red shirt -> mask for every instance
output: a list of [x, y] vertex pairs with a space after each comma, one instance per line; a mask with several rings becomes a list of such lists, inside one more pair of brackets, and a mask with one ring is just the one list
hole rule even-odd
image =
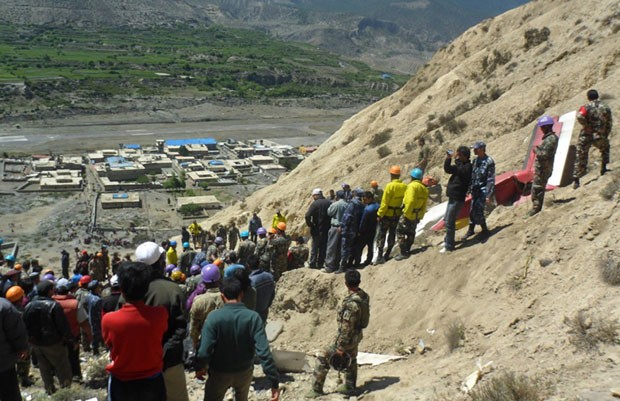
[[65, 295], [54, 295], [52, 298], [60, 304], [69, 323], [72, 335], [77, 338], [80, 333], [80, 329], [78, 319], [78, 302], [74, 296], [70, 294]]
[[105, 369], [118, 380], [127, 381], [148, 378], [162, 371], [163, 367], [163, 361], [162, 338], [167, 329], [168, 313], [164, 307], [158, 306], [148, 306], [141, 302], [133, 304], [125, 303], [119, 311], [106, 313], [102, 320], [102, 330], [103, 340], [110, 349], [111, 362]]

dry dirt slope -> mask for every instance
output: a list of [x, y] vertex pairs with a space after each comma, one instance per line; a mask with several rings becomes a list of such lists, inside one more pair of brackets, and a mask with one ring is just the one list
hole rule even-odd
[[[426, 238], [431, 247], [405, 262], [392, 262], [363, 271], [363, 284], [372, 296], [372, 321], [361, 347], [365, 350], [392, 352], [403, 345], [415, 345], [421, 337], [433, 348], [432, 352], [379, 368], [363, 368], [360, 373], [360, 383], [379, 377], [393, 377], [396, 383], [369, 393], [364, 400], [397, 400], [432, 399], [436, 393], [448, 393], [448, 399], [455, 399], [459, 382], [474, 369], [476, 358], [494, 361], [495, 370], [489, 377], [508, 369], [547, 379], [550, 400], [611, 400], [607, 390], [619, 376], [620, 348], [605, 345], [597, 352], [577, 352], [568, 341], [568, 328], [563, 322], [565, 316], [572, 317], [581, 309], [612, 319], [620, 317], [615, 300], [617, 288], [606, 285], [599, 278], [597, 261], [618, 249], [616, 228], [620, 219], [616, 196], [609, 202], [598, 193], [613, 184], [618, 171], [598, 179], [594, 171], [587, 176], [581, 189], [561, 188], [549, 194], [544, 212], [525, 222], [522, 218], [528, 206], [495, 209], [488, 220], [496, 232], [486, 244], [469, 244], [448, 257], [437, 253], [440, 234]], [[385, 182], [387, 166], [393, 164], [412, 165], [415, 152], [408, 144], [421, 134], [434, 136], [435, 128], [428, 132], [427, 127], [451, 112], [468, 127], [456, 135], [439, 126], [446, 143], [433, 139], [435, 165], [440, 163], [444, 149], [484, 138], [500, 172], [520, 166], [535, 118], [545, 112], [560, 114], [579, 107], [588, 88], [597, 87], [618, 114], [620, 4], [614, 1], [587, 2], [571, 1], [537, 1], [474, 27], [442, 51], [401, 90], [352, 117], [315, 154], [279, 182], [212, 218], [212, 222], [242, 215], [243, 211], [258, 209], [265, 222], [278, 206], [291, 217], [291, 227], [301, 228], [312, 187], [334, 188], [345, 180], [354, 186], [366, 184], [373, 177]], [[335, 326], [334, 305], [343, 294], [340, 278], [306, 270], [287, 273], [279, 286], [275, 315], [289, 320], [278, 345], [309, 351], [329, 342]], [[443, 337], [448, 323], [461, 318], [467, 331], [463, 348], [448, 354]], [[385, 145], [392, 153], [380, 159], [372, 135], [388, 130], [391, 134]], [[548, 27], [549, 38], [527, 48], [526, 31]], [[612, 138], [612, 150], [620, 147], [617, 134]], [[617, 171], [620, 166], [614, 161], [610, 167]], [[514, 275], [527, 276], [515, 282]], [[437, 330], [431, 336], [426, 329]]]

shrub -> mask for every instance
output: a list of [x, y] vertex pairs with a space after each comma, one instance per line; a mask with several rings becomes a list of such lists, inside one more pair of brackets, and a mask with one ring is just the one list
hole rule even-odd
[[578, 312], [573, 318], [565, 317], [564, 322], [569, 328], [569, 342], [575, 346], [578, 350], [592, 350], [597, 348], [600, 343], [618, 343], [618, 324], [616, 320], [612, 320], [591, 316], [582, 310]]
[[535, 47], [548, 40], [550, 34], [550, 30], [546, 27], [541, 28], [540, 30], [535, 28], [527, 30], [524, 34], [525, 42], [524, 48], [526, 51], [531, 48]]
[[391, 139], [391, 135], [393, 131], [393, 129], [392, 128], [388, 128], [374, 135], [373, 136], [370, 141], [370, 145], [374, 147], [382, 145]]
[[445, 335], [449, 350], [451, 352], [462, 345], [461, 341], [465, 339], [465, 328], [464, 323], [460, 320], [455, 320], [448, 325]]
[[380, 158], [384, 158], [391, 154], [391, 150], [386, 146], [385, 145], [380, 147], [377, 150], [377, 152], [380, 157]]
[[601, 271], [601, 276], [604, 282], [611, 285], [620, 285], [620, 261], [617, 255], [613, 254], [610, 254], [601, 258], [598, 263]]
[[524, 375], [518, 375], [513, 372], [504, 372], [499, 375], [490, 379], [488, 382], [482, 384], [474, 389], [469, 395], [472, 401], [541, 401], [545, 395], [545, 389], [540, 383]]
[[187, 204], [182, 206], [181, 206], [178, 211], [181, 214], [185, 216], [190, 215], [194, 215], [199, 213], [203, 210], [202, 206], [195, 204]]

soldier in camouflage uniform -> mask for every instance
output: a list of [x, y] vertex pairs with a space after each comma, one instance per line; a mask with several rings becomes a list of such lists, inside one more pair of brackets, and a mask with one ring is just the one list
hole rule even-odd
[[96, 253], [94, 258], [90, 260], [89, 267], [89, 274], [93, 280], [98, 280], [96, 281], [102, 282], [108, 278], [108, 271], [105, 264], [102, 252]]
[[333, 345], [328, 346], [318, 358], [318, 364], [315, 368], [312, 390], [305, 396], [309, 398], [316, 398], [323, 395], [323, 386], [330, 367], [329, 360], [333, 354], [348, 354], [352, 361], [346, 371], [345, 383], [336, 390], [342, 393], [349, 393], [356, 388], [357, 372], [357, 360], [358, 346], [364, 336], [362, 332], [363, 308], [364, 303], [369, 308], [369, 296], [359, 286], [361, 279], [360, 273], [355, 270], [348, 270], [345, 274], [345, 283], [348, 293], [338, 311], [338, 334]]
[[257, 231], [258, 238], [255, 249], [255, 254], [259, 260], [259, 268], [266, 271], [269, 271], [271, 258], [270, 249], [268, 246], [270, 239], [275, 232], [275, 230], [271, 229], [274, 233], [269, 233], [269, 239], [267, 236], [267, 230], [261, 226]]
[[476, 141], [473, 146], [474, 154], [477, 156], [472, 163], [472, 176], [469, 190], [472, 196], [470, 213], [469, 217], [470, 221], [469, 228], [464, 237], [466, 239], [475, 234], [474, 230], [476, 225], [480, 225], [482, 230], [481, 234], [483, 238], [489, 236], [489, 231], [486, 224], [485, 213], [485, 207], [489, 204], [491, 204], [495, 189], [495, 164], [493, 159], [486, 154], [486, 144], [481, 141]]
[[577, 114], [577, 120], [582, 126], [578, 139], [576, 159], [573, 178], [574, 178], [574, 189], [578, 188], [580, 184], [579, 179], [586, 174], [587, 166], [588, 162], [589, 150], [592, 145], [599, 149], [602, 159], [600, 173], [602, 176], [607, 170], [607, 164], [609, 163], [610, 153], [609, 135], [612, 127], [612, 116], [610, 108], [599, 100], [599, 96], [597, 91], [593, 89], [587, 92], [588, 103], [580, 108]]
[[287, 270], [288, 260], [288, 251], [291, 241], [289, 237], [285, 233], [286, 227], [286, 223], [282, 222], [278, 222], [276, 229], [276, 234], [270, 241], [268, 246], [271, 258], [270, 271], [273, 275], [276, 282], [278, 281], [282, 274]]
[[534, 151], [536, 155], [535, 166], [535, 173], [531, 192], [532, 196], [533, 209], [528, 212], [528, 216], [532, 216], [538, 213], [542, 209], [546, 185], [548, 180], [552, 173], [555, 154], [558, 144], [558, 138], [552, 130], [554, 122], [552, 118], [548, 116], [544, 116], [539, 119], [537, 124], [543, 132], [543, 139], [541, 144], [536, 147]]
[[240, 232], [238, 228], [236, 226], [234, 221], [230, 222], [230, 227], [228, 231], [228, 239], [229, 247], [228, 249], [233, 252], [236, 248], [238, 241], [240, 237]]
[[241, 243], [239, 244], [239, 248], [237, 253], [239, 258], [239, 263], [245, 265], [247, 263], [249, 256], [254, 254], [255, 252], [256, 245], [253, 241], [249, 240], [249, 231], [244, 231], [240, 233]]
[[303, 237], [299, 236], [296, 241], [296, 245], [290, 247], [289, 251], [288, 266], [288, 270], [298, 269], [299, 268], [304, 267], [305, 263], [308, 259], [309, 255], [309, 250], [307, 246], [305, 246], [305, 242]]

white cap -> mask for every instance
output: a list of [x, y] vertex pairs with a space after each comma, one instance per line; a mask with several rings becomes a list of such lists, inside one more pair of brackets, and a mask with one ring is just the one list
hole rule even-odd
[[141, 244], [136, 248], [135, 255], [137, 261], [150, 265], [152, 265], [158, 261], [161, 256], [165, 251], [164, 248], [153, 242], [146, 242]]
[[113, 275], [110, 279], [110, 285], [114, 287], [119, 285], [118, 277], [117, 275]]
[[56, 288], [58, 289], [62, 288], [67, 289], [69, 289], [70, 285], [70, 281], [64, 278], [60, 278], [56, 283]]
[[315, 188], [316, 189], [313, 189], [312, 193], [313, 197], [315, 195], [320, 195], [322, 194], [322, 190], [319, 188]]

